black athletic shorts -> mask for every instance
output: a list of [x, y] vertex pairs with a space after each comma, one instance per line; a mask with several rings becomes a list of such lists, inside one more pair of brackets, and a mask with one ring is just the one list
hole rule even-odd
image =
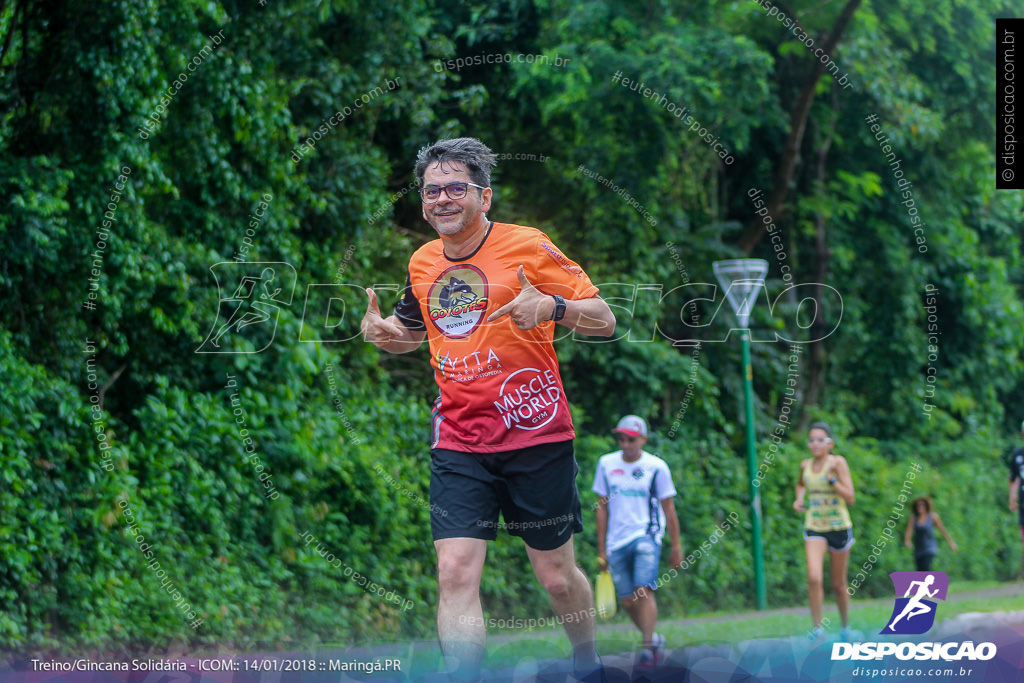
[[[582, 532], [581, 505], [575, 479], [578, 472], [571, 440], [498, 453], [470, 453], [432, 448], [430, 489], [432, 534], [434, 540], [459, 537], [494, 540], [501, 526], [511, 535], [522, 537], [528, 546], [537, 550], [554, 550], [570, 540], [573, 534]], [[499, 510], [503, 518], [499, 523]]]
[[804, 536], [805, 540], [811, 538], [822, 538], [826, 540], [830, 549], [834, 551], [842, 551], [847, 550], [853, 545], [854, 541], [852, 534], [852, 529], [821, 532], [804, 529]]

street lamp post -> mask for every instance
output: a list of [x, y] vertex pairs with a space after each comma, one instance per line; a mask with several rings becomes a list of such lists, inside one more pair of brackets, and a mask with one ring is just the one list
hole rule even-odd
[[742, 353], [747, 453], [747, 463], [752, 535], [751, 539], [756, 591], [756, 605], [759, 610], [766, 609], [766, 596], [762, 541], [762, 517], [759, 490], [756, 481], [757, 462], [752, 387], [752, 366], [750, 356], [749, 316], [768, 269], [768, 262], [762, 259], [737, 259], [713, 262], [715, 276], [726, 291], [727, 298], [739, 321]]

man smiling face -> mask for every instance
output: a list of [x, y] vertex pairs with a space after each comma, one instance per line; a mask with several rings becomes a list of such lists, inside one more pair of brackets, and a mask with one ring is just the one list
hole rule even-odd
[[[470, 185], [464, 198], [456, 200], [450, 199], [446, 191], [442, 191], [436, 203], [422, 203], [423, 217], [442, 237], [452, 237], [460, 235], [465, 229], [468, 234], [485, 228], [487, 223], [485, 212], [490, 209], [492, 192], [490, 188], [479, 189]], [[423, 187], [442, 187], [454, 182], [474, 183], [465, 166], [459, 162], [440, 161], [427, 167], [424, 172]]]

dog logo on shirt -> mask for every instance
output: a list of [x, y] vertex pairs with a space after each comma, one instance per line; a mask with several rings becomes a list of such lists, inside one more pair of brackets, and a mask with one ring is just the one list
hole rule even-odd
[[437, 329], [448, 338], [466, 338], [477, 328], [484, 318], [488, 301], [488, 284], [482, 271], [471, 265], [456, 265], [445, 270], [437, 278], [429, 290], [427, 305], [430, 319]]
[[472, 304], [477, 300], [477, 296], [466, 282], [455, 277], [451, 277], [448, 285], [444, 286], [441, 291], [439, 297], [440, 306], [446, 309]]

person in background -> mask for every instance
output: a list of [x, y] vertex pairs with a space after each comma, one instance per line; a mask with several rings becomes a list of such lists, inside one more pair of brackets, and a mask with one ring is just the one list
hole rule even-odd
[[932, 562], [937, 553], [938, 547], [935, 532], [936, 527], [954, 552], [958, 552], [958, 547], [948, 534], [937, 512], [934, 512], [931, 499], [925, 495], [912, 501], [911, 506], [913, 513], [909, 518], [905, 534], [905, 546], [914, 548], [915, 567], [917, 571], [930, 571]]
[[600, 496], [596, 516], [599, 568], [610, 570], [617, 597], [642, 635], [643, 645], [636, 665], [646, 669], [657, 665], [666, 639], [654, 631], [658, 613], [654, 592], [657, 588], [658, 564], [663, 536], [667, 530], [671, 544], [670, 565], [678, 569], [683, 559], [678, 520], [673, 500], [676, 493], [667, 464], [662, 459], [643, 450], [647, 440], [647, 427], [643, 418], [628, 414], [620, 420], [614, 430], [620, 450], [602, 456], [598, 465], [592, 490]]
[[[1009, 484], [1009, 508], [1011, 512], [1017, 510], [1020, 524], [1022, 544], [1024, 544], [1024, 506], [1019, 505], [1024, 494], [1024, 447], [1019, 447], [1011, 453], [1009, 465], [1010, 469]], [[1024, 578], [1024, 555], [1022, 555], [1021, 577]], [[1021, 437], [1024, 438], [1024, 421], [1021, 425]]]
[[812, 456], [801, 463], [793, 508], [805, 513], [804, 532], [808, 590], [814, 638], [820, 641], [825, 633], [822, 624], [824, 558], [827, 550], [831, 557], [831, 582], [842, 624], [840, 636], [842, 640], [849, 640], [850, 634], [848, 623], [850, 597], [847, 588], [847, 570], [851, 548], [854, 542], [852, 524], [847, 507], [854, 503], [855, 495], [850, 470], [844, 457], [832, 453], [834, 438], [827, 424], [820, 422], [811, 425], [807, 441]]

